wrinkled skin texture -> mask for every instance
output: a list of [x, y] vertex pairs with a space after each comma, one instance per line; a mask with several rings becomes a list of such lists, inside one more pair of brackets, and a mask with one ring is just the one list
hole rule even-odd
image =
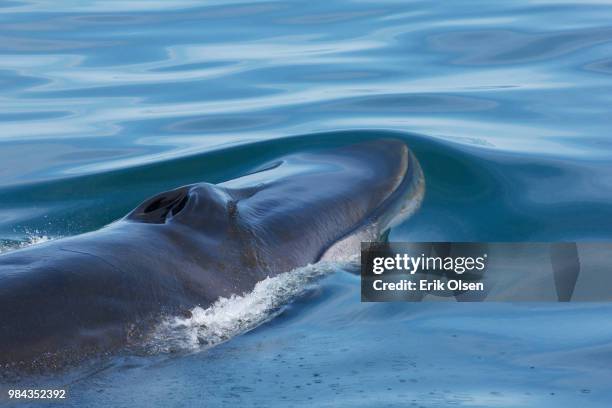
[[318, 261], [328, 248], [366, 225], [376, 225], [376, 232], [381, 234], [406, 200], [420, 201], [423, 193], [422, 175], [417, 162], [401, 141], [379, 140], [338, 148], [284, 157], [247, 176], [217, 185], [203, 183], [186, 186], [160, 194], [147, 200], [123, 218], [97, 231], [14, 251], [0, 256], [0, 364], [58, 364], [64, 356], [81, 356], [122, 346], [163, 314], [176, 314], [198, 305], [206, 307], [220, 297], [250, 291], [259, 280]]

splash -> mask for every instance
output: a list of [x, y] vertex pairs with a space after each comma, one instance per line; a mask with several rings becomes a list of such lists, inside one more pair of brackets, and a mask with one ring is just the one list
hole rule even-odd
[[41, 232], [37, 230], [32, 232], [27, 232], [26, 237], [22, 240], [0, 240], [0, 254], [11, 251], [32, 246], [50, 241], [59, 238], [57, 237], [50, 237], [47, 235], [41, 233]]
[[208, 308], [195, 307], [188, 318], [176, 317], [168, 318], [156, 328], [149, 342], [148, 347], [151, 352], [158, 353], [181, 351], [192, 351], [212, 347], [253, 329], [279, 315], [290, 302], [298, 297], [310, 288], [317, 279], [330, 274], [339, 268], [338, 263], [330, 262], [319, 262], [273, 277], [269, 277], [257, 283], [251, 292], [240, 295], [233, 295], [228, 298], [221, 298]]

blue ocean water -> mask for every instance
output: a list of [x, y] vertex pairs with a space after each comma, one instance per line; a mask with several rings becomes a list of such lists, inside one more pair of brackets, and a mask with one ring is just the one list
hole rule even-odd
[[[197, 181], [219, 182], [241, 174], [272, 156], [338, 140], [352, 141], [393, 135], [407, 140], [423, 167], [428, 190], [420, 212], [390, 232], [392, 240], [524, 241], [605, 240], [612, 238], [612, 4], [597, 0], [574, 2], [564, 0], [427, 2], [423, 1], [178, 1], [14, 0], [0, 3], [0, 235], [2, 251], [96, 229], [125, 214], [143, 199], [159, 191]], [[154, 344], [159, 351], [146, 356], [125, 354], [59, 377], [24, 381], [66, 386], [71, 397], [60, 406], [328, 406], [609, 407], [612, 403], [612, 307], [606, 304], [360, 304], [358, 279], [350, 265], [336, 265], [321, 271], [297, 271], [208, 311], [176, 334], [161, 333]], [[194, 333], [213, 339], [214, 347], [196, 349], [183, 345]], [[288, 284], [294, 289], [287, 293], [278, 290]]]

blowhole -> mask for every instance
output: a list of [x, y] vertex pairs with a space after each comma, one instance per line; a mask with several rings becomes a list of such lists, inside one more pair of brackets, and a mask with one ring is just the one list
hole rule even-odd
[[186, 194], [177, 204], [172, 207], [171, 213], [174, 217], [176, 215], [181, 211], [182, 211], [186, 204], [189, 198], [190, 197]]
[[143, 212], [146, 213], [150, 213], [159, 209], [167, 203], [168, 201], [166, 197], [161, 197], [150, 204], [145, 208]]

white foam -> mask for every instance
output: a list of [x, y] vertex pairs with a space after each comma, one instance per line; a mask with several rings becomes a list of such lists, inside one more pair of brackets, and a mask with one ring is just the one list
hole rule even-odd
[[26, 238], [21, 241], [15, 241], [8, 243], [0, 243], [0, 254], [14, 250], [24, 248], [50, 241], [57, 238], [45, 235], [41, 235], [40, 231], [36, 231], [32, 233], [28, 232]]
[[285, 306], [309, 288], [317, 278], [331, 273], [338, 268], [338, 263], [326, 262], [319, 263], [299, 268], [259, 282], [251, 292], [241, 295], [233, 295], [228, 298], [221, 298], [208, 308], [195, 307], [191, 312], [192, 316], [188, 318], [176, 317], [167, 318], [155, 329], [146, 348], [153, 352], [191, 351], [214, 346], [253, 329], [277, 316]]

